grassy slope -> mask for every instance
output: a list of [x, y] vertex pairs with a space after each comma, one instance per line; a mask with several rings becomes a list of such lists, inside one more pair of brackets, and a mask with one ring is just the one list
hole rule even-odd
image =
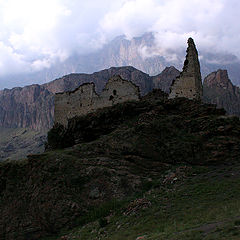
[[213, 239], [240, 239], [240, 164], [232, 164], [234, 165], [215, 167], [193, 167], [184, 178], [173, 183], [161, 184], [155, 179], [151, 189], [147, 191], [141, 196], [136, 196], [136, 198], [145, 198], [151, 202], [151, 206], [134, 212], [129, 215], [125, 215], [126, 209], [130, 201], [126, 202], [114, 207], [109, 205], [112, 210], [111, 214], [107, 217], [108, 225], [104, 226], [102, 217], [106, 215], [106, 211], [96, 217], [96, 221], [91, 222], [84, 226], [80, 226], [72, 231], [63, 233], [59, 236], [51, 239], [66, 239], [70, 240], [77, 239], [81, 240], [94, 239], [105, 239], [118, 240], [122, 239], [131, 240], [144, 236], [142, 239], [154, 240], [167, 239], [187, 239], [191, 240], [204, 239], [208, 240]]
[[44, 151], [44, 146], [43, 142], [44, 138], [41, 136], [44, 136], [44, 133], [40, 133], [29, 129], [21, 128], [4, 128], [0, 127], [0, 160], [9, 159], [18, 159], [25, 158], [27, 154], [34, 153], [39, 153]]

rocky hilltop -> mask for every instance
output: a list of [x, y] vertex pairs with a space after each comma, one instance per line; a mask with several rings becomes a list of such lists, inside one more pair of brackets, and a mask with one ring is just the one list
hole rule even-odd
[[210, 74], [204, 79], [203, 88], [204, 97], [204, 101], [210, 103], [217, 104], [218, 107], [223, 108], [227, 111], [228, 114], [236, 115], [240, 116], [240, 89], [236, 86], [234, 86], [228, 76], [228, 74], [227, 70], [221, 70], [221, 69], [217, 71]]
[[[224, 116], [225, 111], [210, 104], [203, 104], [197, 101], [180, 98], [167, 100], [166, 94], [156, 89], [137, 102], [127, 102], [102, 109], [84, 116], [70, 119], [67, 129], [57, 125], [48, 133], [48, 151], [43, 154], [29, 156], [27, 160], [15, 162], [5, 162], [0, 164], [0, 239], [13, 240], [39, 239], [47, 235], [56, 234], [63, 228], [72, 228], [77, 225], [91, 221], [104, 214], [112, 214], [105, 212], [109, 205], [101, 205], [112, 200], [112, 205], [116, 210], [117, 202], [140, 192], [156, 178], [159, 182], [159, 188], [164, 188], [165, 181], [175, 181], [179, 178], [174, 175], [167, 180], [162, 176], [176, 165], [183, 164], [190, 166], [208, 166], [212, 164], [217, 166], [223, 163], [232, 163], [240, 159], [240, 122], [238, 118]], [[181, 198], [187, 197], [189, 205], [189, 198], [193, 193], [184, 192]], [[165, 210], [172, 209], [172, 205], [167, 205]], [[185, 172], [189, 167], [184, 166], [181, 171]], [[169, 204], [168, 195], [165, 196]], [[90, 237], [85, 239], [96, 239]], [[194, 190], [195, 185], [191, 184]], [[164, 215], [167, 220], [168, 215]], [[105, 223], [100, 222], [101, 226]]]
[[140, 87], [141, 94], [143, 95], [155, 88], [161, 86], [166, 89], [171, 81], [172, 81], [179, 72], [173, 66], [170, 73], [167, 67], [163, 73], [155, 77], [151, 77], [147, 74], [140, 71], [132, 67], [113, 67], [93, 74], [71, 74], [55, 80], [49, 83], [41, 85], [33, 85], [21, 88], [5, 89], [0, 92], [0, 127], [9, 127], [13, 128], [18, 127], [29, 128], [37, 130], [43, 130], [50, 129], [53, 123], [54, 107], [54, 94], [58, 92], [72, 91], [84, 83], [91, 82], [95, 83], [96, 91], [100, 92], [110, 78], [116, 75], [120, 75], [123, 79], [131, 81]]

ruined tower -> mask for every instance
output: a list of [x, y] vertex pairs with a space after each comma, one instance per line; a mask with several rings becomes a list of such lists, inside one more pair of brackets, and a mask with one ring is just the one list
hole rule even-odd
[[140, 98], [140, 92], [139, 87], [134, 84], [130, 81], [125, 80], [121, 78], [121, 76], [117, 75], [109, 79], [101, 93], [97, 94], [95, 90], [95, 83], [85, 83], [83, 84], [73, 91], [58, 93], [55, 94], [55, 105], [54, 114], [55, 120], [54, 122], [62, 125], [66, 127], [68, 123], [68, 119], [70, 119], [76, 116], [81, 116], [95, 111], [100, 108], [113, 106], [113, 105], [127, 101], [138, 101]]
[[198, 58], [198, 53], [193, 40], [194, 39], [190, 38], [188, 40], [188, 45], [186, 59], [184, 63], [183, 69], [179, 76], [174, 80], [170, 89], [169, 99], [170, 98], [181, 97], [185, 97], [190, 99], [194, 99], [201, 100], [203, 95], [202, 81], [201, 78], [200, 66]]

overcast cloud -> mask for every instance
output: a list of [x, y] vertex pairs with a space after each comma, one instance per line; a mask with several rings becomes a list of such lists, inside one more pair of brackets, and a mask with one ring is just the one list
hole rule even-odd
[[240, 36], [239, 21], [240, 0], [234, 0], [113, 0], [90, 0], [86, 1], [75, 0], [0, 0], [0, 76], [24, 72], [33, 72], [50, 66], [57, 61], [63, 61], [73, 53], [83, 54], [94, 51], [118, 35], [125, 34], [128, 39], [153, 30], [156, 37], [156, 47], [148, 50], [148, 55], [166, 54], [166, 50], [172, 49], [174, 52], [186, 47], [186, 41], [188, 37], [193, 36], [199, 50], [232, 53], [240, 57]]

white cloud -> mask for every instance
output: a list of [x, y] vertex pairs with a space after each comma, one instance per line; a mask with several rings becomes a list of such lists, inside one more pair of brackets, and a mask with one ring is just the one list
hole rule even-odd
[[147, 49], [145, 45], [139, 50], [143, 56], [161, 55], [172, 61], [178, 61], [178, 53], [186, 49], [186, 41], [189, 36], [193, 37], [200, 51], [224, 52], [233, 53], [240, 57], [240, 34], [238, 25], [240, 4], [239, 0], [131, 0], [90, 0], [86, 1], [74, 0], [10, 0], [6, 1], [0, 0], [0, 75], [21, 72], [30, 72], [47, 68], [56, 62], [63, 61], [75, 52], [82, 54], [94, 51], [110, 40], [118, 35], [125, 34], [128, 39], [152, 30], [155, 34], [156, 40], [155, 46]]
[[19, 72], [26, 72], [28, 67], [25, 61], [24, 60], [24, 55], [19, 54], [13, 51], [13, 50], [11, 47], [7, 46], [2, 42], [0, 42], [0, 73], [1, 75], [18, 73]]
[[55, 0], [48, 1], [46, 0], [37, 1], [31, 0], [23, 0], [19, 1], [13, 0], [9, 0], [0, 2], [0, 38], [2, 51], [0, 51], [0, 75], [26, 72], [30, 72], [36, 70], [36, 65], [40, 66], [39, 62], [45, 62], [41, 67], [48, 67], [47, 62], [54, 62], [53, 58], [57, 59], [63, 57], [60, 55], [56, 55], [61, 47], [58, 43], [57, 38], [60, 36], [54, 36], [53, 33], [58, 24], [59, 20], [64, 18], [70, 15], [70, 10], [61, 5]]
[[151, 30], [152, 24], [157, 21], [158, 17], [158, 9], [160, 8], [157, 3], [153, 0], [135, 0], [131, 1], [125, 1], [121, 8], [116, 10], [112, 12], [107, 13], [103, 18], [103, 19], [100, 23], [102, 30], [105, 34], [112, 36], [121, 34], [125, 34], [129, 38], [142, 34], [143, 32], [147, 32]]
[[186, 41], [189, 36], [193, 37], [200, 49], [212, 51], [224, 51], [234, 53], [240, 56], [240, 50], [239, 46], [240, 38], [238, 23], [239, 17], [240, 2], [236, 0], [190, 0], [132, 0], [124, 3], [121, 8], [107, 14], [101, 23], [102, 31], [108, 34], [115, 33], [120, 33], [125, 34], [129, 37], [136, 36], [148, 31], [154, 31], [159, 54], [167, 49], [178, 49], [186, 46]]

